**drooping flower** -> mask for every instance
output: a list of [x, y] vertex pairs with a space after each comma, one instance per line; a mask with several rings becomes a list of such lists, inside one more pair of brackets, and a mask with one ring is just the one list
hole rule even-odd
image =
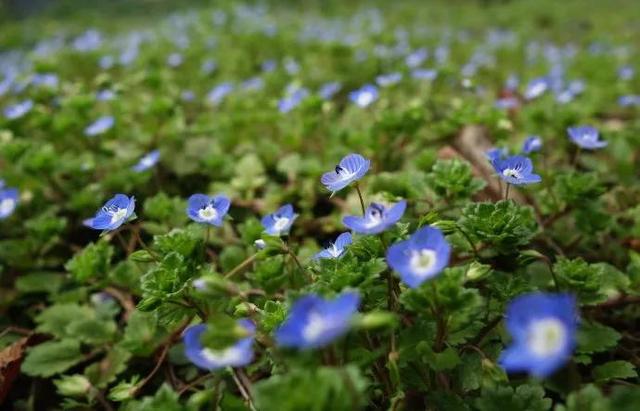
[[592, 150], [598, 149], [607, 146], [607, 142], [599, 139], [599, 133], [597, 129], [593, 127], [589, 126], [575, 126], [567, 129], [568, 135], [571, 141], [583, 149]]
[[440, 230], [432, 227], [424, 227], [417, 231], [407, 240], [399, 242], [391, 246], [387, 252], [387, 261], [391, 268], [398, 272], [403, 282], [413, 289], [420, 286], [423, 282], [436, 276], [448, 265], [451, 251], [451, 247]]
[[341, 234], [336, 238], [335, 242], [332, 243], [326, 248], [317, 253], [314, 257], [314, 259], [336, 259], [342, 257], [348, 245], [352, 244], [352, 237], [349, 231]]
[[189, 197], [187, 205], [187, 214], [189, 218], [196, 222], [210, 224], [216, 226], [222, 226], [224, 216], [227, 214], [231, 203], [229, 198], [223, 195], [218, 195], [210, 197], [204, 194], [194, 194]]
[[273, 213], [265, 216], [262, 218], [261, 223], [267, 234], [272, 235], [279, 236], [288, 232], [298, 215], [294, 211], [292, 204], [286, 204]]
[[275, 338], [278, 346], [305, 349], [322, 347], [327, 345], [344, 334], [349, 330], [353, 317], [357, 311], [361, 296], [355, 292], [344, 292], [333, 299], [327, 300], [315, 294], [309, 294], [297, 300], [293, 305], [286, 320], [275, 332]]
[[27, 114], [33, 107], [33, 100], [26, 100], [4, 108], [4, 115], [7, 119], [12, 120], [20, 118]]
[[200, 368], [211, 371], [227, 367], [242, 367], [248, 365], [253, 361], [254, 353], [252, 348], [255, 337], [255, 325], [249, 319], [240, 319], [236, 323], [248, 336], [241, 339], [231, 346], [223, 349], [213, 349], [204, 347], [200, 340], [202, 335], [207, 329], [207, 325], [203, 324], [199, 324], [191, 326], [184, 331], [183, 338], [185, 349], [185, 356], [195, 365]]
[[102, 230], [109, 231], [117, 229], [131, 217], [135, 208], [135, 197], [128, 197], [123, 194], [117, 194], [105, 203], [97, 212], [93, 218], [87, 219], [82, 223], [86, 226], [96, 230]]
[[367, 84], [360, 88], [349, 93], [350, 100], [360, 107], [364, 108], [368, 106], [374, 102], [378, 99], [378, 89], [375, 85]]
[[359, 154], [352, 153], [343, 158], [333, 171], [324, 173], [321, 178], [321, 183], [329, 190], [335, 193], [351, 183], [360, 179], [366, 174], [370, 166], [370, 161]]
[[3, 188], [4, 184], [3, 180], [1, 185], [0, 183], [0, 220], [3, 220], [9, 217], [15, 210], [17, 206], [19, 199], [19, 193], [17, 189], [13, 188]]
[[85, 135], [90, 137], [99, 135], [103, 134], [113, 127], [115, 121], [112, 116], [102, 116], [85, 128], [84, 133]]
[[543, 145], [542, 140], [539, 136], [535, 135], [530, 135], [532, 136], [527, 137], [523, 143], [522, 150], [522, 154], [529, 154], [535, 152], [541, 151]]
[[575, 298], [568, 294], [556, 294], [535, 292], [518, 297], [509, 304], [506, 313], [506, 326], [513, 339], [512, 343], [500, 356], [499, 363], [506, 370], [510, 372], [527, 372], [532, 375], [541, 378], [548, 376], [564, 365], [569, 359], [576, 343], [577, 315]]
[[498, 159], [491, 162], [494, 168], [502, 180], [510, 184], [519, 185], [523, 185], [541, 182], [541, 177], [533, 172], [533, 165], [530, 159], [527, 157], [517, 155], [502, 159]]
[[402, 80], [402, 73], [398, 72], [393, 72], [386, 74], [380, 75], [376, 77], [376, 83], [381, 87], [388, 87], [394, 85], [398, 83]]
[[372, 203], [365, 211], [365, 216], [347, 216], [343, 218], [343, 224], [355, 232], [361, 234], [377, 234], [382, 232], [389, 228], [398, 222], [402, 217], [406, 208], [406, 201], [402, 200], [388, 208], [378, 203]]
[[142, 172], [147, 170], [151, 168], [156, 165], [160, 158], [160, 150], [153, 150], [142, 157], [138, 162], [138, 163], [134, 165], [132, 169], [137, 172]]

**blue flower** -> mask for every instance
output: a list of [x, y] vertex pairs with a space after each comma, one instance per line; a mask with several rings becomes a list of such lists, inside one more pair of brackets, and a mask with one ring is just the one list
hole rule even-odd
[[640, 95], [623, 95], [625, 96], [620, 96], [618, 100], [618, 105], [622, 107], [640, 106]]
[[451, 247], [440, 230], [432, 227], [424, 227], [416, 232], [407, 240], [399, 242], [391, 246], [387, 252], [387, 261], [391, 268], [398, 272], [403, 282], [412, 288], [418, 288], [423, 282], [436, 276], [448, 265], [451, 251]]
[[535, 135], [527, 137], [523, 143], [522, 150], [522, 154], [529, 154], [533, 152], [537, 152], [541, 150], [543, 145], [542, 140], [539, 136]]
[[137, 172], [142, 172], [147, 170], [151, 168], [156, 165], [159, 160], [160, 156], [160, 150], [153, 150], [141, 158], [136, 165], [134, 165], [132, 169]]
[[212, 73], [216, 70], [217, 66], [216, 62], [215, 61], [211, 59], [207, 59], [202, 63], [201, 67], [201, 71], [204, 75], [208, 75]]
[[502, 97], [504, 98], [499, 98], [495, 103], [495, 107], [499, 109], [508, 110], [514, 109], [519, 107], [520, 103], [520, 101], [515, 97]]
[[113, 56], [109, 55], [104, 55], [106, 56], [102, 56], [99, 60], [99, 67], [105, 70], [109, 69], [113, 67], [115, 63], [115, 60]]
[[12, 120], [22, 117], [30, 111], [33, 107], [33, 100], [25, 100], [21, 102], [11, 106], [6, 107], [4, 110], [4, 115], [7, 119]]
[[380, 75], [376, 77], [376, 83], [381, 87], [388, 87], [394, 85], [398, 83], [402, 80], [402, 73], [398, 72], [394, 72], [392, 73]]
[[294, 213], [293, 205], [289, 204], [286, 204], [273, 213], [265, 216], [262, 218], [261, 223], [267, 234], [278, 236], [288, 232], [298, 215]]
[[533, 164], [529, 158], [517, 155], [502, 159], [497, 159], [491, 163], [501, 179], [510, 184], [523, 185], [541, 182], [541, 177], [538, 175], [533, 173]]
[[4, 189], [4, 183], [3, 180], [0, 186], [0, 220], [8, 218], [15, 210], [17, 206], [19, 199], [19, 193], [17, 189], [12, 188], [8, 188]]
[[597, 129], [593, 127], [589, 126], [577, 126], [568, 128], [567, 131], [570, 140], [583, 149], [593, 150], [605, 147], [608, 143], [599, 139], [599, 133]]
[[253, 361], [254, 353], [252, 348], [255, 337], [255, 326], [249, 319], [239, 319], [236, 324], [246, 332], [248, 336], [241, 339], [231, 346], [223, 349], [212, 349], [204, 347], [200, 339], [202, 335], [207, 329], [207, 325], [203, 324], [199, 324], [191, 326], [184, 331], [183, 336], [185, 351], [185, 356], [195, 365], [200, 368], [211, 371], [227, 367], [242, 367], [248, 365]]
[[343, 158], [333, 171], [324, 173], [321, 178], [321, 183], [329, 190], [335, 193], [351, 183], [360, 179], [366, 174], [370, 166], [370, 161], [359, 154], [349, 154]]
[[428, 56], [428, 52], [426, 48], [421, 48], [416, 50], [410, 54], [405, 58], [405, 64], [410, 68], [416, 68], [422, 64], [426, 60]]
[[322, 99], [326, 100], [330, 100], [337, 92], [339, 92], [342, 86], [339, 82], [329, 82], [322, 85], [319, 90], [318, 93]]
[[114, 99], [115, 98], [115, 94], [112, 90], [106, 89], [102, 90], [100, 90], [96, 95], [96, 100], [99, 101], [109, 101]]
[[363, 217], [357, 216], [347, 216], [343, 218], [343, 224], [355, 232], [361, 234], [377, 234], [382, 232], [389, 228], [398, 222], [402, 217], [406, 208], [406, 201], [403, 200], [388, 208], [378, 203], [373, 203], [367, 208]]
[[225, 82], [218, 85], [211, 90], [207, 95], [207, 101], [215, 105], [219, 104], [228, 94], [232, 92], [234, 88], [233, 83]]
[[627, 65], [619, 68], [617, 74], [618, 74], [618, 78], [622, 80], [629, 80], [633, 78], [635, 74], [635, 69], [631, 66]]
[[286, 320], [275, 332], [276, 345], [283, 347], [289, 347], [305, 349], [325, 346], [344, 334], [349, 330], [353, 316], [356, 314], [361, 297], [355, 292], [344, 292], [332, 300], [326, 300], [315, 294], [309, 294], [297, 300], [293, 305]]
[[279, 100], [278, 104], [278, 108], [281, 113], [288, 113], [296, 107], [309, 95], [309, 91], [305, 88], [296, 88], [292, 91], [286, 93], [288, 94], [283, 98]]
[[508, 150], [505, 148], [491, 148], [484, 153], [486, 157], [492, 164], [496, 161], [504, 158], [508, 156]]
[[349, 93], [350, 100], [360, 107], [364, 108], [368, 106], [374, 102], [378, 99], [378, 89], [375, 85], [367, 84], [360, 88], [356, 90]]
[[261, 70], [266, 73], [274, 71], [277, 67], [277, 61], [271, 59], [264, 61], [261, 65]]
[[528, 83], [524, 91], [524, 95], [527, 100], [531, 100], [541, 96], [543, 94], [549, 89], [549, 80], [545, 77], [541, 77], [532, 80]]
[[317, 253], [314, 257], [314, 259], [335, 259], [339, 258], [345, 253], [346, 247], [352, 243], [352, 236], [348, 231], [339, 235], [334, 243], [331, 243], [328, 247]]
[[183, 62], [183, 58], [181, 54], [179, 53], [171, 53], [167, 58], [166, 64], [170, 67], [175, 68], [180, 66]]
[[435, 79], [436, 78], [438, 74], [437, 70], [433, 69], [416, 69], [411, 72], [411, 76], [413, 79], [420, 80], [426, 80], [431, 81]]
[[31, 84], [35, 86], [43, 86], [51, 88], [56, 88], [59, 82], [59, 79], [57, 75], [53, 73], [37, 73], [32, 76], [31, 80]]
[[241, 85], [242, 89], [246, 91], [256, 91], [260, 90], [264, 88], [264, 81], [261, 77], [254, 76], [244, 81]]
[[210, 224], [216, 226], [222, 226], [224, 216], [226, 215], [230, 207], [230, 199], [223, 195], [218, 195], [211, 197], [204, 194], [194, 194], [188, 199], [187, 210], [187, 214], [189, 218], [196, 222]]
[[181, 100], [187, 102], [191, 102], [196, 99], [194, 98], [196, 97], [194, 92], [191, 90], [183, 90], [180, 95]]
[[117, 229], [131, 217], [135, 208], [135, 197], [128, 197], [123, 194], [117, 194], [105, 203], [97, 212], [93, 218], [88, 219], [83, 222], [85, 226], [98, 230], [102, 230], [109, 231]]
[[90, 137], [102, 134], [106, 132], [113, 127], [115, 121], [112, 116], [104, 116], [99, 118], [91, 124], [85, 128], [84, 133], [85, 135]]
[[577, 314], [575, 298], [568, 294], [554, 294], [535, 292], [518, 297], [509, 304], [506, 313], [506, 326], [513, 339], [512, 343], [500, 356], [499, 363], [506, 370], [510, 372], [520, 372], [525, 371], [534, 376], [541, 378], [548, 376], [564, 365], [569, 359], [576, 343]]

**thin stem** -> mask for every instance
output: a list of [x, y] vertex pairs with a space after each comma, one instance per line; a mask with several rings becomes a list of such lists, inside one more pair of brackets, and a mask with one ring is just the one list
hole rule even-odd
[[285, 244], [285, 251], [289, 254], [296, 265], [303, 273], [309, 282], [313, 281], [312, 277], [310, 276], [304, 268], [295, 254], [288, 245], [289, 244]]
[[257, 254], [255, 254], [248, 257], [230, 271], [224, 275], [224, 278], [227, 279], [240, 272], [246, 268], [248, 266], [253, 263], [257, 256]]
[[158, 262], [160, 260], [159, 259], [156, 253], [151, 250], [145, 243], [142, 239], [140, 235], [139, 230], [132, 230], [135, 237], [137, 241], [142, 247], [143, 249], [147, 251], [154, 261]]
[[364, 200], [358, 182], [357, 183], [356, 181], [355, 186], [359, 199], [363, 216], [365, 215], [366, 211]]
[[579, 157], [581, 153], [582, 149], [581, 147], [578, 147], [576, 151], [571, 164], [573, 168], [577, 168], [576, 167], [578, 164]]
[[[250, 393], [250, 383], [244, 374], [243, 375], [241, 370], [232, 368], [231, 370], [234, 381], [239, 390], [241, 394], [248, 406], [252, 411], [257, 411], [253, 403]], [[249, 386], [242, 385], [248, 383], [249, 383]]]
[[465, 238], [469, 244], [472, 249], [474, 255], [476, 259], [479, 259], [479, 256], [478, 251], [469, 235], [461, 228], [457, 226], [456, 227], [458, 230]]
[[511, 184], [507, 183], [506, 182], [505, 196], [505, 200], [508, 200], [509, 198], [509, 193]]

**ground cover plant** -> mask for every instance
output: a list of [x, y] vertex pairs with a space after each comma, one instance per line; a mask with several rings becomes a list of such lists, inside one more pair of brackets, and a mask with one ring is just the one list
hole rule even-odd
[[380, 410], [640, 410], [640, 221], [638, 169], [640, 90], [640, 10], [634, 2], [415, 2], [393, 3], [252, 3], [180, 4], [179, 11], [129, 15], [121, 2], [115, 15], [105, 6], [27, 18], [40, 31], [24, 30], [14, 21], [0, 28], [0, 320], [0, 404], [8, 410]]

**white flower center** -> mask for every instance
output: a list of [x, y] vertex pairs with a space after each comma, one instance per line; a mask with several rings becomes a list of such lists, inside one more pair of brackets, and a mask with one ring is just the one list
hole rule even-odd
[[209, 204], [204, 208], [200, 209], [198, 212], [199, 217], [203, 219], [204, 220], [209, 221], [213, 220], [217, 218], [218, 214], [217, 210], [210, 204]]
[[154, 161], [151, 157], [144, 157], [141, 161], [141, 165], [148, 168], [152, 166]]
[[414, 250], [411, 255], [410, 261], [410, 265], [412, 269], [416, 274], [420, 275], [424, 275], [429, 273], [433, 268], [437, 261], [437, 259], [435, 251], [430, 249], [423, 249], [421, 250]]
[[502, 173], [505, 177], [512, 177], [518, 179], [522, 178], [522, 176], [519, 170], [510, 168], [506, 168], [508, 169], [504, 169]]
[[530, 327], [527, 339], [527, 344], [530, 350], [538, 357], [547, 357], [558, 353], [564, 346], [567, 335], [566, 327], [558, 320], [553, 318], [547, 318], [533, 323]]
[[357, 103], [362, 106], [365, 106], [369, 104], [373, 101], [373, 94], [368, 92], [359, 93], [357, 97]]
[[279, 232], [285, 229], [289, 223], [289, 218], [283, 217], [277, 217], [273, 218], [275, 219], [274, 229]]
[[232, 364], [237, 362], [243, 359], [243, 351], [236, 347], [230, 347], [225, 349], [219, 350], [215, 350], [208, 348], [204, 348], [202, 351], [202, 355], [210, 362], [217, 364]]
[[14, 210], [16, 203], [15, 199], [9, 198], [4, 198], [0, 203], [0, 216], [5, 216], [9, 214]]
[[111, 213], [111, 224], [113, 224], [125, 218], [127, 213], [127, 209], [125, 208], [117, 208], [117, 210], [109, 212]]
[[311, 312], [308, 318], [308, 321], [302, 332], [304, 339], [309, 342], [313, 342], [330, 328], [330, 324], [319, 314], [315, 312]]

